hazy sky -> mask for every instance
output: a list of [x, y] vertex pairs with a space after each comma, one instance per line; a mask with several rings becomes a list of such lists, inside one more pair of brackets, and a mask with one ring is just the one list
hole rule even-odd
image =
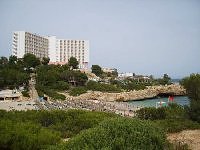
[[157, 77], [167, 73], [174, 78], [179, 78], [190, 74], [200, 72], [200, 0], [30, 0], [0, 0], [0, 56], [8, 56], [11, 54], [12, 32], [17, 30], [27, 31], [44, 35], [55, 35], [59, 38], [74, 39], [86, 39], [90, 41], [90, 65], [95, 64], [106, 67], [115, 67], [121, 72], [134, 72], [137, 74], [144, 74], [148, 75], [152, 74]]

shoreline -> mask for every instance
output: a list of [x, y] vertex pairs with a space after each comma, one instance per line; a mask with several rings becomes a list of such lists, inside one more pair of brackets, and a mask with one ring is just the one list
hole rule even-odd
[[[163, 98], [168, 98], [168, 96], [164, 96], [160, 97], [161, 96], [156, 96], [154, 97], [146, 98], [142, 99], [138, 99], [125, 101], [122, 102], [127, 102], [138, 101], [142, 101], [154, 99]], [[186, 94], [184, 95], [176, 95], [173, 97], [177, 97], [188, 96]]]

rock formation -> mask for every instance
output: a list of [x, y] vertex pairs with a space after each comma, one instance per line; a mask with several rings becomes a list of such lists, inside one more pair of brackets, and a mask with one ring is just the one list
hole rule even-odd
[[139, 100], [146, 99], [164, 95], [166, 96], [171, 95], [177, 96], [181, 96], [186, 94], [186, 90], [181, 86], [176, 84], [171, 84], [173, 85], [157, 86], [150, 86], [143, 90], [135, 91], [124, 92], [118, 93], [112, 93], [93, 91], [89, 91], [86, 93], [76, 97], [70, 96], [67, 94], [65, 94], [67, 99], [80, 100], [85, 100], [83, 99], [91, 100], [110, 101], [122, 101]]

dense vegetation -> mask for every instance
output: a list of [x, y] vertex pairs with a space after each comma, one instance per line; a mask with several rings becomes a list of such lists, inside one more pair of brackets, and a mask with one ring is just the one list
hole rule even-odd
[[181, 83], [185, 88], [187, 92], [187, 94], [190, 99], [190, 107], [188, 109], [189, 115], [192, 120], [197, 121], [200, 123], [200, 74], [191, 74], [190, 77], [187, 77], [182, 80]]
[[90, 90], [98, 91], [107, 92], [120, 92], [121, 90], [121, 89], [113, 85], [109, 84], [100, 83], [93, 81], [89, 81], [87, 84], [87, 89]]
[[92, 65], [92, 69], [91, 67], [92, 73], [93, 73], [97, 76], [102, 77], [100, 76], [104, 73], [103, 72], [100, 66], [98, 65]]
[[188, 108], [175, 104], [171, 103], [168, 107], [162, 107], [157, 109], [155, 108], [143, 108], [137, 111], [135, 116], [143, 120], [151, 120], [159, 126], [165, 129], [166, 132], [177, 132], [181, 131], [185, 129], [200, 129], [200, 124], [196, 122], [190, 120], [190, 119], [188, 115]]
[[27, 55], [25, 55], [23, 59], [22, 59], [18, 59], [14, 56], [10, 56], [9, 59], [9, 60], [5, 57], [1, 57], [0, 60], [0, 89], [5, 89], [9, 88], [10, 89], [19, 88], [21, 86], [25, 86], [26, 88], [28, 87], [29, 73], [28, 71], [23, 68], [28, 67], [25, 62], [25, 61], [22, 60], [25, 59], [26, 59]]
[[[52, 149], [133, 149], [131, 148], [140, 149], [165, 149], [171, 147], [167, 143], [164, 131], [169, 132], [176, 132], [185, 129], [195, 129], [200, 128], [200, 124], [189, 120], [185, 119], [185, 113], [180, 106], [173, 105], [168, 108], [164, 108], [166, 114], [165, 119], [157, 118], [157, 116], [154, 118], [151, 116], [149, 121], [143, 121], [133, 118], [123, 118], [114, 114], [99, 112], [92, 112], [77, 110], [72, 110], [64, 111], [60, 110], [54, 111], [12, 111], [8, 112], [1, 110], [0, 113], [0, 149], [47, 149], [45, 148]], [[68, 142], [64, 143], [61, 141], [66, 138], [71, 138]], [[178, 111], [174, 107], [180, 107]], [[178, 112], [178, 114], [174, 114], [174, 110]], [[151, 111], [150, 114], [156, 114]], [[140, 118], [144, 120], [148, 118]]]
[[121, 150], [128, 149], [148, 149], [161, 150], [165, 148], [166, 144], [166, 138], [164, 132], [151, 123], [147, 121], [143, 121], [134, 119], [119, 118], [107, 120], [94, 128], [81, 132], [80, 134], [76, 136], [67, 143], [63, 145], [55, 147], [55, 149], [73, 149], [71, 150], [80, 149], [88, 149], [92, 150], [96, 149], [117, 150], [117, 149]]
[[78, 69], [78, 67], [79, 63], [75, 57], [72, 57], [70, 58], [68, 64], [70, 68], [71, 66], [71, 69]]
[[87, 89], [84, 87], [74, 87], [76, 88], [72, 88], [69, 93], [71, 96], [78, 96], [82, 94], [87, 92]]
[[[0, 149], [63, 149], [132, 149], [173, 149], [173, 146], [169, 145], [166, 140], [165, 133], [177, 132], [186, 129], [200, 129], [199, 118], [199, 94], [199, 81], [200, 76], [198, 74], [194, 74], [189, 77], [184, 79], [182, 83], [186, 88], [188, 95], [192, 102], [194, 101], [196, 105], [191, 104], [189, 107], [183, 107], [172, 103], [167, 107], [157, 108], [143, 108], [136, 112], [136, 118], [123, 118], [115, 114], [99, 112], [92, 112], [77, 110], [71, 110], [65, 111], [61, 110], [53, 111], [11, 111], [7, 112], [2, 110], [0, 112]], [[49, 82], [47, 75], [44, 80], [40, 80], [42, 85], [47, 87], [49, 86], [53, 89], [54, 85], [53, 82]], [[57, 76], [50, 68], [56, 66], [45, 66], [49, 69], [45, 70], [50, 74]], [[67, 138], [71, 138], [67, 143], [62, 141]], [[58, 68], [58, 72], [63, 69], [60, 65]], [[83, 89], [77, 91], [85, 91], [85, 86]], [[62, 81], [54, 80], [54, 82], [60, 82]], [[36, 69], [39, 69], [44, 66], [40, 66]], [[60, 74], [58, 74], [58, 78], [60, 78]], [[81, 87], [76, 87], [75, 90]], [[96, 86], [95, 84], [91, 86]]]
[[122, 81], [115, 80], [111, 80], [111, 84], [115, 86], [120, 89], [122, 89], [126, 91], [137, 90], [142, 90], [146, 88], [146, 86], [150, 85], [150, 83], [139, 83], [136, 81], [132, 79], [126, 79]]
[[88, 90], [106, 92], [117, 92], [135, 90], [141, 90], [146, 88], [146, 86], [157, 84], [170, 84], [170, 78], [166, 73], [162, 79], [155, 80], [154, 81], [152, 77], [152, 82], [148, 83], [138, 82], [132, 79], [116, 80], [115, 79], [117, 76], [117, 71], [109, 72], [104, 72], [99, 65], [92, 65], [92, 73], [93, 73], [100, 77], [100, 82], [88, 81], [86, 74], [81, 72], [77, 69], [79, 64], [76, 58], [72, 57], [69, 59], [69, 63], [65, 65], [59, 66], [61, 65], [48, 65], [49, 61], [49, 58], [44, 58], [40, 61], [34, 54], [25, 54], [23, 58], [16, 58], [16, 56], [10, 56], [8, 60], [5, 56], [0, 58], [0, 89], [8, 89], [6, 88], [12, 89], [21, 87], [25, 88], [22, 94], [27, 97], [29, 97], [29, 87], [28, 82], [29, 84], [30, 74], [37, 76], [36, 77], [36, 89], [40, 97], [44, 97], [44, 93], [53, 99], [57, 99], [64, 100], [65, 96], [60, 93], [68, 91], [71, 96], [77, 96], [84, 93]]
[[60, 91], [64, 91], [69, 90], [70, 86], [74, 85], [75, 86], [83, 86], [85, 85], [88, 78], [87, 77], [84, 73], [82, 73], [79, 71], [70, 70], [68, 66], [66, 65], [61, 66], [51, 65], [47, 65], [45, 66], [39, 66], [36, 70], [37, 75], [36, 80], [36, 88], [40, 96], [42, 96], [45, 94], [53, 98], [54, 99], [65, 99], [65, 96], [61, 94], [57, 93]]
[[[149, 147], [153, 149], [162, 149], [166, 146], [166, 142], [165, 133], [155, 124], [149, 121], [142, 121], [135, 119], [128, 118], [126, 119], [110, 113], [96, 112], [90, 112], [86, 111], [74, 110], [64, 111], [61, 110], [57, 111], [29, 111], [25, 112], [13, 111], [8, 112], [4, 111], [0, 111], [0, 132], [1, 130], [0, 139], [0, 149], [44, 149], [48, 148], [53, 149], [101, 149], [130, 149], [134, 148], [139, 149], [148, 149]], [[72, 138], [69, 142], [63, 143], [61, 139], [65, 138]]]
[[32, 150], [44, 148], [48, 145], [59, 143], [61, 142], [61, 138], [66, 138], [71, 137], [77, 134], [81, 131], [89, 128], [97, 126], [99, 123], [105, 119], [116, 117], [116, 115], [112, 114], [97, 112], [90, 112], [77, 110], [61, 111], [62, 110], [56, 111], [12, 111], [8, 112], [1, 110], [0, 113], [0, 149], [18, 149], [22, 150], [29, 149], [34, 149]]
[[38, 124], [35, 124], [31, 122], [24, 122], [26, 123], [20, 122], [15, 122], [10, 120], [3, 119], [0, 123], [0, 148], [1, 150], [5, 149], [22, 150], [35, 150], [45, 148], [47, 145], [54, 144], [58, 143], [61, 139], [59, 134], [60, 133], [49, 129], [47, 129]]

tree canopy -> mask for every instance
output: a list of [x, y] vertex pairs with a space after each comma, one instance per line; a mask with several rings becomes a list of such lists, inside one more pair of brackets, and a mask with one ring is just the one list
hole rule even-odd
[[28, 53], [24, 55], [23, 59], [25, 68], [28, 69], [35, 68], [35, 67], [40, 65], [40, 61], [39, 58], [38, 58], [33, 54]]
[[43, 65], [48, 65], [48, 64], [50, 60], [50, 58], [43, 57], [42, 62]]
[[97, 76], [101, 76], [103, 72], [100, 66], [98, 65], [92, 65], [92, 66], [91, 70], [92, 68], [92, 73], [93, 73]]
[[3, 89], [7, 88], [11, 89], [18, 88], [20, 86], [26, 86], [28, 85], [29, 75], [24, 69], [24, 62], [19, 59], [18, 60], [16, 56], [11, 56], [10, 55], [9, 60], [5, 57], [1, 57], [0, 60], [0, 88]]
[[73, 69], [78, 69], [78, 67], [79, 63], [75, 57], [70, 57], [69, 62], [68, 60], [68, 65]]

